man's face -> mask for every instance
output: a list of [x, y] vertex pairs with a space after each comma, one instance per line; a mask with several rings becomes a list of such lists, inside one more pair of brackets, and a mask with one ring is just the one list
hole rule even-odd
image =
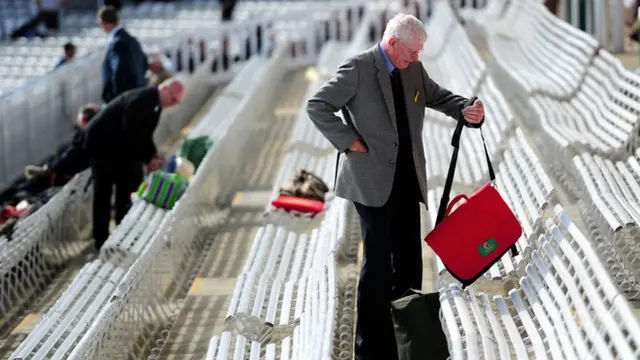
[[70, 49], [65, 51], [65, 56], [69, 59], [70, 59], [74, 58], [76, 51], [76, 49]]
[[417, 36], [413, 36], [406, 40], [403, 40], [393, 37], [389, 40], [389, 44], [393, 47], [393, 55], [391, 59], [392, 63], [399, 69], [404, 69], [408, 67], [410, 63], [417, 61], [420, 53], [423, 49], [423, 43], [417, 40]]

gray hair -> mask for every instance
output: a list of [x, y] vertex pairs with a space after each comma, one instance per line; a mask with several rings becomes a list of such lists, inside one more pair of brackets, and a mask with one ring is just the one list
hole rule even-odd
[[402, 40], [408, 40], [415, 37], [420, 42], [424, 43], [427, 38], [426, 30], [424, 24], [419, 19], [412, 15], [400, 13], [396, 15], [387, 23], [383, 36], [383, 40], [389, 40], [390, 37], [395, 37]]

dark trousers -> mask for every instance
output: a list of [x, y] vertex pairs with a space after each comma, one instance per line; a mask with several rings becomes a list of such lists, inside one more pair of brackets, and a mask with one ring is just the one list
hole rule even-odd
[[131, 206], [131, 193], [135, 191], [143, 180], [143, 165], [139, 163], [120, 164], [116, 166], [105, 165], [95, 161], [92, 161], [92, 171], [94, 191], [93, 208], [93, 235], [95, 242], [96, 249], [99, 250], [109, 236], [109, 225], [111, 218], [111, 203], [114, 186], [115, 188], [115, 215], [116, 223], [119, 224], [126, 214]]
[[358, 297], [357, 301], [358, 311], [355, 351], [357, 360], [394, 360], [398, 358], [391, 314], [391, 301], [400, 298], [409, 288], [422, 289], [422, 254], [420, 226], [419, 194], [416, 194], [415, 176], [407, 171], [397, 172], [392, 191], [387, 203], [381, 207], [369, 207], [355, 202], [355, 207], [359, 215], [364, 246], [364, 254], [358, 288]]

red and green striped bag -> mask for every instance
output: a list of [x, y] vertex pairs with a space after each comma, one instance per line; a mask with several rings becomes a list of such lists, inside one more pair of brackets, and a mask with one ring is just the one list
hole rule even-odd
[[145, 180], [140, 186], [137, 193], [138, 198], [142, 199], [159, 207], [166, 209], [172, 209], [176, 203], [184, 193], [188, 186], [188, 181], [183, 175], [169, 173], [162, 171], [158, 171], [148, 174]]

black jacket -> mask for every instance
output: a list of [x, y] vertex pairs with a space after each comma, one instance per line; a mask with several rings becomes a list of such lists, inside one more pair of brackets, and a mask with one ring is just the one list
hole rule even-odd
[[159, 93], [157, 88], [141, 88], [128, 91], [114, 99], [98, 114], [93, 118], [85, 130], [84, 139], [84, 149], [91, 161], [98, 161], [104, 164], [116, 164], [126, 162], [140, 162], [149, 163], [157, 151], [153, 139], [153, 135], [158, 123], [161, 112]]
[[140, 44], [136, 38], [132, 36], [124, 29], [120, 29], [114, 33], [113, 38], [108, 47], [103, 63], [102, 78], [103, 76], [103, 85], [102, 98], [105, 103], [109, 102], [119, 95], [129, 90], [146, 86], [147, 82], [145, 77], [148, 66], [148, 60]]
[[59, 176], [72, 176], [88, 168], [89, 166], [89, 160], [85, 153], [83, 148], [84, 138], [84, 132], [82, 129], [78, 129], [75, 134], [72, 140], [61, 154], [49, 162], [48, 168]]

